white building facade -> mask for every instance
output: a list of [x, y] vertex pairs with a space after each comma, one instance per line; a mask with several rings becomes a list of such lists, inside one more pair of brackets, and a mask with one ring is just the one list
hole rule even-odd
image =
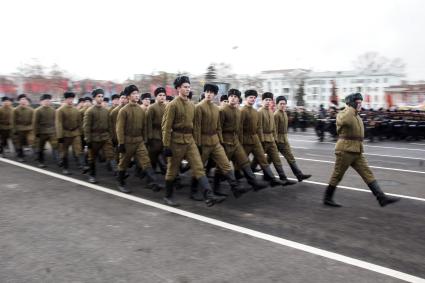
[[296, 107], [296, 96], [299, 85], [302, 80], [304, 81], [304, 90], [305, 94], [304, 99], [306, 108], [311, 109], [317, 109], [321, 103], [326, 108], [331, 105], [330, 98], [332, 94], [332, 81], [335, 81], [339, 101], [349, 94], [356, 92], [360, 92], [364, 97], [364, 107], [376, 109], [382, 107], [387, 108], [387, 101], [385, 97], [385, 88], [394, 85], [398, 85], [402, 83], [405, 75], [386, 72], [373, 72], [367, 73], [363, 72], [351, 71], [321, 72], [315, 72], [303, 69], [292, 69], [288, 70], [265, 71], [260, 74], [263, 81], [263, 90], [272, 92], [275, 96], [284, 95], [287, 97], [289, 107]]

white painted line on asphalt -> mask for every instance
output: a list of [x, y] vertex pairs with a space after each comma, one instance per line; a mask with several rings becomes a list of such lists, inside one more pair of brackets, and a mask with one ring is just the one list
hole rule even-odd
[[403, 156], [391, 155], [386, 155], [378, 154], [366, 153], [366, 152], [362, 154], [367, 155], [374, 156], [387, 157], [396, 158], [405, 159], [420, 160], [425, 161], [425, 159], [424, 158], [410, 157]]
[[416, 145], [425, 146], [425, 143], [410, 143], [408, 144]]
[[109, 194], [133, 201], [196, 220], [233, 231], [278, 244], [306, 252], [351, 265], [392, 277], [409, 282], [425, 283], [425, 279], [395, 270], [364, 261], [310, 246], [282, 238], [257, 231], [232, 224], [215, 219], [168, 206], [141, 198], [126, 194], [101, 186], [76, 179], [14, 161], [2, 158], [0, 158], [0, 161], [33, 171], [76, 184]]
[[300, 149], [309, 149], [311, 148], [303, 147], [291, 146], [291, 148]]
[[[387, 170], [403, 172], [411, 173], [424, 174], [425, 174], [425, 172], [423, 171], [408, 170], [404, 169], [396, 168], [382, 167], [369, 165], [369, 167], [376, 169]], [[325, 163], [330, 163], [334, 164], [336, 162], [332, 161], [322, 160], [303, 158], [297, 157], [296, 159], [308, 161], [318, 162]], [[279, 156], [283, 157], [282, 155]]]
[[[367, 147], [377, 148], [392, 149], [404, 150], [415, 151], [421, 151], [425, 152], [425, 149], [416, 149], [408, 148], [392, 147], [384, 146], [366, 145], [365, 144], [362, 146]], [[292, 141], [308, 142], [315, 143], [324, 143], [331, 144], [335, 144], [337, 143], [331, 142], [321, 142], [312, 140], [308, 140], [292, 139]]]

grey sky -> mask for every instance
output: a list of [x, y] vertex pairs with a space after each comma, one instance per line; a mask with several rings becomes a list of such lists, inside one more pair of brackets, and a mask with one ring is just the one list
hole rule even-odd
[[114, 1], [83, 0], [71, 1], [29, 1], [2, 1], [0, 22], [2, 33], [0, 48], [0, 74], [15, 72], [17, 66], [37, 57], [42, 64], [49, 65], [56, 63], [76, 76], [98, 79], [122, 80], [135, 74], [162, 70], [171, 72], [186, 71], [193, 73], [203, 73], [210, 62], [229, 62], [236, 72], [253, 74], [262, 70], [288, 68], [310, 68], [316, 70], [346, 70], [352, 68], [352, 62], [361, 54], [368, 51], [376, 51], [389, 58], [401, 57], [407, 65], [406, 71], [409, 79], [425, 79], [425, 1], [418, 0], [354, 1], [268, 1], [170, 1], [163, 0], [147, 1], [126, 0]]

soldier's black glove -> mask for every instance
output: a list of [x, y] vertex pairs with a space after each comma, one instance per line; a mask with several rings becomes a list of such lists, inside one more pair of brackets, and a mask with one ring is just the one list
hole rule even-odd
[[170, 157], [172, 156], [172, 152], [170, 148], [168, 147], [164, 147], [163, 152], [165, 157]]
[[63, 144], [64, 142], [64, 138], [58, 138], [58, 143]]
[[119, 144], [118, 147], [118, 152], [121, 153], [125, 153], [126, 152], [125, 145], [123, 144]]

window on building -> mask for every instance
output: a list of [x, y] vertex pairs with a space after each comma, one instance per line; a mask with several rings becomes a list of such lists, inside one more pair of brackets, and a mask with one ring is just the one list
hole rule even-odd
[[325, 88], [321, 88], [321, 92], [323, 93], [327, 91], [326, 90]]
[[384, 78], [383, 81], [383, 83], [388, 83], [388, 79], [386, 78]]
[[283, 93], [289, 93], [289, 88], [283, 88]]
[[375, 78], [375, 83], [379, 83], [380, 81], [380, 79], [378, 77], [376, 80]]
[[358, 92], [362, 92], [362, 87], [357, 87], [356, 90]]
[[317, 94], [318, 92], [318, 88], [317, 87], [313, 87], [313, 94]]

